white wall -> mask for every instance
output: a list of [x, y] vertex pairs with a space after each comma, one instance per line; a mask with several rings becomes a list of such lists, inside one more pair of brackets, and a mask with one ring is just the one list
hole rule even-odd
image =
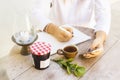
[[120, 0], [109, 0], [111, 4], [115, 3], [116, 2]]
[[[12, 34], [17, 30], [21, 28], [23, 28], [27, 27], [26, 21], [25, 17], [26, 19], [26, 15], [31, 8], [32, 8], [35, 3], [36, 5], [38, 1], [41, 2], [42, 0], [0, 0], [0, 58], [8, 54], [9, 54], [9, 53], [11, 49], [11, 48], [16, 44], [12, 42], [11, 39]], [[45, 0], [43, 0], [44, 2]], [[47, 0], [45, 1], [49, 1]]]
[[[28, 9], [31, 8], [32, 4], [36, 1], [34, 0], [0, 0], [0, 57], [2, 57], [6, 55], [7, 54], [9, 54], [9, 52], [14, 45], [15, 45], [11, 40], [12, 33], [16, 30], [13, 28], [17, 26], [20, 27], [24, 27], [22, 28], [26, 27], [25, 17], [25, 13], [26, 14]], [[16, 24], [15, 19], [17, 19], [17, 23]], [[18, 23], [20, 24], [17, 24]]]

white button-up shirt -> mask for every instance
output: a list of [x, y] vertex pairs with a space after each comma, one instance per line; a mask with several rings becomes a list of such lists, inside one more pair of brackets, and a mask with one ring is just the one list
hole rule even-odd
[[[45, 26], [49, 23], [53, 23], [59, 26], [62, 25], [68, 24], [69, 25], [79, 26], [88, 27], [92, 27], [96, 30], [94, 31], [103, 31], [107, 33], [108, 34], [110, 26], [111, 18], [110, 5], [108, 1], [106, 0], [51, 0], [38, 0], [35, 5], [31, 11], [30, 18], [30, 20], [33, 26], [39, 26], [40, 29], [43, 30]], [[50, 7], [50, 3], [52, 3], [52, 7]]]

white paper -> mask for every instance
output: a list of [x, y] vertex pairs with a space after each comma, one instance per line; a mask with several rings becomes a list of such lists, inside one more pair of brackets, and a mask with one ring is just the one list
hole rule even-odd
[[91, 37], [86, 35], [87, 34], [85, 34], [81, 32], [75, 28], [71, 27], [73, 28], [73, 31], [74, 35], [73, 33], [74, 37], [72, 39], [67, 42], [61, 42], [59, 41], [51, 35], [47, 33], [43, 32], [38, 33], [39, 38], [38, 39], [37, 41], [45, 42], [50, 43], [52, 47], [51, 52], [51, 54], [57, 53], [55, 52], [59, 49], [63, 49], [62, 48], [68, 45], [78, 44], [85, 41], [89, 39], [91, 39]]

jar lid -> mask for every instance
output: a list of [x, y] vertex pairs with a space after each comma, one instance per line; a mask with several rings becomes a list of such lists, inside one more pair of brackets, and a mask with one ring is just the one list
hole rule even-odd
[[37, 55], [43, 55], [48, 54], [51, 50], [51, 45], [49, 43], [41, 42], [36, 42], [34, 43], [30, 46], [30, 50], [32, 54]]

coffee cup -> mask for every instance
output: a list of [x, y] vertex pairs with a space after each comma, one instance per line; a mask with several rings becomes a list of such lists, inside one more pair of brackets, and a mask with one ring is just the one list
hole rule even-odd
[[63, 55], [67, 58], [74, 58], [78, 52], [78, 47], [75, 45], [70, 45], [63, 48], [64, 49], [59, 49], [57, 50], [57, 54], [62, 55]]

